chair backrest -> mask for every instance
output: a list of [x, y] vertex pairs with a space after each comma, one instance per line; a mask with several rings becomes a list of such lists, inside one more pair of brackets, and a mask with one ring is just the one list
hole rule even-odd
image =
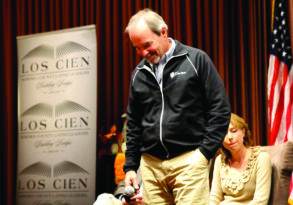
[[289, 191], [290, 179], [292, 174], [293, 168], [293, 144], [292, 140], [282, 144], [270, 146], [262, 146], [261, 149], [269, 153], [271, 160], [273, 170], [272, 171], [272, 181], [271, 192], [270, 196], [269, 205], [287, 205], [288, 203]]

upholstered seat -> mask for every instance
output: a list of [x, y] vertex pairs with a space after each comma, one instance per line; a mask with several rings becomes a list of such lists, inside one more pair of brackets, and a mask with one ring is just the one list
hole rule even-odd
[[262, 146], [261, 149], [269, 153], [270, 155], [273, 168], [272, 173], [272, 181], [271, 192], [270, 196], [269, 205], [287, 205], [288, 203], [289, 191], [290, 179], [292, 174], [293, 168], [293, 143], [292, 141], [281, 144], [270, 146]]

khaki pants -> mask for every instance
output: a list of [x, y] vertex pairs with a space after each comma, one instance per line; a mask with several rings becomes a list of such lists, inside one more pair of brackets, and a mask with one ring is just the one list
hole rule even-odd
[[174, 205], [172, 204], [181, 205], [207, 205], [209, 197], [209, 184], [208, 161], [200, 151], [197, 148], [195, 151], [191, 151], [167, 160], [162, 160], [147, 154], [143, 154], [141, 160], [141, 166], [140, 166], [142, 177], [143, 187], [143, 200], [146, 205]]

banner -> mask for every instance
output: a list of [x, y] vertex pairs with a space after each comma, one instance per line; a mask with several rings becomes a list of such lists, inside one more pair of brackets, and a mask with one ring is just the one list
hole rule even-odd
[[91, 204], [95, 201], [96, 145], [97, 83], [97, 50], [95, 25], [76, 28], [17, 37], [18, 61], [18, 131], [17, 198], [17, 205], [86, 205]]

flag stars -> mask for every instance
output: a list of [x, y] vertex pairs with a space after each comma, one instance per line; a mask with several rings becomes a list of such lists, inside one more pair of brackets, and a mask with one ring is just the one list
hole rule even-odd
[[273, 53], [283, 60], [290, 64], [292, 61], [291, 50], [290, 43], [290, 39], [288, 27], [288, 21], [287, 16], [288, 12], [285, 7], [284, 9], [285, 4], [283, 0], [276, 0], [275, 8], [274, 23], [274, 27], [272, 31], [272, 36], [271, 43], [270, 47]]
[[286, 25], [286, 21], [284, 20], [282, 20], [282, 25]]
[[283, 58], [284, 56], [285, 58], [287, 54], [284, 50], [282, 53]]

